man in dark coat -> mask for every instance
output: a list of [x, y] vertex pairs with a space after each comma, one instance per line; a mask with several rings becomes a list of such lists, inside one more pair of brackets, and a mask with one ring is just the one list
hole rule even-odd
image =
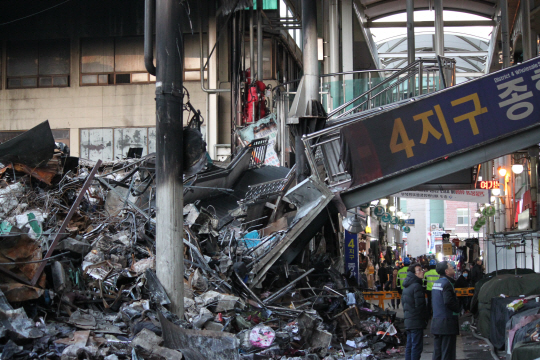
[[384, 287], [388, 281], [388, 275], [387, 271], [388, 269], [386, 263], [386, 261], [383, 261], [380, 268], [379, 267], [378, 274], [379, 280], [381, 285]]
[[436, 269], [441, 278], [435, 282], [432, 289], [432, 297], [433, 317], [431, 327], [431, 332], [434, 336], [434, 351], [432, 360], [456, 360], [456, 337], [459, 333], [459, 317], [460, 305], [457, 299], [454, 289], [454, 281], [455, 269], [446, 261], [442, 261], [437, 264]]
[[427, 327], [428, 319], [428, 313], [425, 298], [425, 293], [423, 287], [423, 279], [424, 273], [420, 263], [416, 263], [408, 267], [406, 279], [403, 282], [402, 301], [404, 312], [404, 317], [407, 334], [407, 342], [406, 347], [405, 360], [419, 360], [423, 349], [423, 330]]
[[482, 279], [484, 275], [483, 262], [480, 258], [476, 258], [475, 264], [471, 270], [471, 278], [470, 276], [471, 285], [474, 286], [478, 281]]

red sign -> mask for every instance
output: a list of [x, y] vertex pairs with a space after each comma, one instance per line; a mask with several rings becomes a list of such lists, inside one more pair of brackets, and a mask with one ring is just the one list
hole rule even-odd
[[499, 182], [499, 181], [494, 180], [492, 181], [479, 181], [477, 184], [477, 188], [490, 190], [493, 189], [497, 188], [498, 189], [500, 185]]

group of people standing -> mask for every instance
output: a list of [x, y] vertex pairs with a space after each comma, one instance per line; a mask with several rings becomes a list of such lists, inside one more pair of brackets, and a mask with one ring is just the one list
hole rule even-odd
[[[431, 315], [431, 333], [434, 338], [434, 351], [432, 360], [456, 360], [456, 337], [459, 333], [459, 316], [464, 304], [458, 300], [454, 289], [459, 285], [465, 287], [471, 287], [472, 285], [468, 270], [464, 270], [461, 276], [455, 281], [455, 270], [453, 264], [448, 261], [437, 262], [431, 259], [428, 271], [424, 271], [422, 264], [417, 262], [407, 266], [410, 261], [407, 257], [404, 261], [404, 267], [397, 272], [397, 288], [400, 293], [404, 311], [405, 326], [407, 331], [406, 360], [419, 360], [423, 349], [423, 332], [427, 327]], [[482, 261], [478, 258], [472, 270], [475, 276], [472, 280], [476, 282], [483, 276]], [[426, 293], [428, 300], [426, 304]]]

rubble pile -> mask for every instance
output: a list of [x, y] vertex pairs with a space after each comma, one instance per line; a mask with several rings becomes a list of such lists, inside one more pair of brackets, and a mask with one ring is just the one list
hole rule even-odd
[[[339, 217], [331, 202], [333, 195], [313, 177], [296, 185], [294, 170], [261, 165], [268, 139], [255, 139], [227, 165], [206, 164], [201, 172], [185, 177], [184, 236], [184, 317], [180, 318], [168, 310], [170, 301], [155, 273], [156, 262], [155, 155], [106, 163], [86, 161], [70, 157], [68, 148], [58, 143], [46, 162], [27, 164], [32, 155], [6, 157], [7, 142], [0, 151], [0, 212], [0, 346], [3, 359], [201, 359], [210, 356], [220, 359], [380, 359], [404, 352], [405, 336], [392, 311], [385, 311], [364, 301], [362, 290], [344, 274], [342, 238]], [[347, 306], [344, 299], [346, 290], [354, 293], [357, 306]]]

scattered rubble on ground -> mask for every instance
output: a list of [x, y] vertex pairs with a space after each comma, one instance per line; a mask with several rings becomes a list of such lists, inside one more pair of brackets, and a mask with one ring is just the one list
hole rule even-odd
[[[228, 165], [207, 164], [202, 171], [185, 178], [184, 237], [184, 318], [179, 318], [168, 310], [169, 299], [155, 274], [155, 155], [106, 163], [86, 161], [69, 156], [68, 148], [59, 144], [45, 163], [19, 147], [26, 142], [19, 140], [16, 153], [9, 157], [10, 143], [1, 144], [0, 161], [10, 162], [0, 166], [0, 343], [3, 359], [202, 359], [211, 356], [216, 359], [380, 359], [404, 352], [405, 336], [395, 322], [395, 314], [364, 302], [362, 292], [344, 273], [343, 250], [339, 216], [332, 203], [333, 195], [313, 177], [296, 185], [294, 170], [261, 165], [268, 139], [254, 139]], [[349, 308], [344, 301], [346, 289], [356, 294], [358, 307]]]

